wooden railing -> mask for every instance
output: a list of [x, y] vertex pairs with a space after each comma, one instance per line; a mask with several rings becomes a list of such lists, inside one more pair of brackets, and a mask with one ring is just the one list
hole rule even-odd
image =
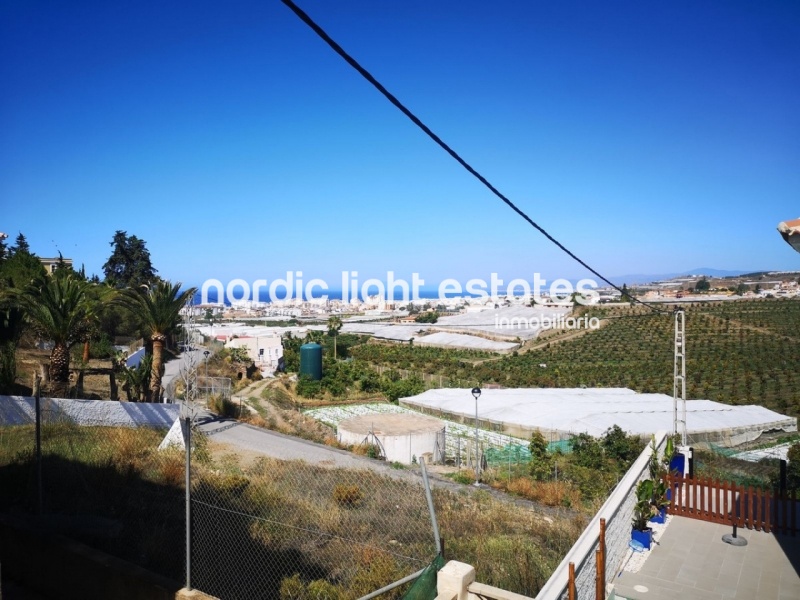
[[679, 476], [670, 476], [669, 483], [671, 498], [668, 510], [670, 514], [716, 523], [731, 524], [759, 531], [796, 535], [798, 531], [797, 522], [798, 504], [795, 491], [790, 494], [775, 494], [748, 486], [740, 486], [734, 483], [717, 481], [709, 478], [686, 478]]

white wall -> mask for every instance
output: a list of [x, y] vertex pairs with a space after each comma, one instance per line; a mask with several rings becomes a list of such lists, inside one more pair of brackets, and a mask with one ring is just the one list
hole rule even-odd
[[[418, 460], [424, 453], [433, 453], [435, 448], [437, 432], [431, 432], [399, 435], [384, 435], [379, 433], [375, 435], [383, 446], [387, 462], [397, 462], [407, 465], [412, 464], [414, 456]], [[363, 443], [367, 435], [362, 433], [356, 433], [342, 429], [338, 433], [339, 441], [344, 444], [355, 445]]]

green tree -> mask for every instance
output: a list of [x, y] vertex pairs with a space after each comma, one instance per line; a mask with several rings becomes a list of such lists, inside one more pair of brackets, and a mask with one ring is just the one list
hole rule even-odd
[[433, 311], [430, 311], [419, 314], [415, 319], [415, 322], [422, 323], [430, 323], [432, 324], [437, 322], [440, 316], [439, 312]]
[[597, 439], [585, 433], [581, 433], [572, 439], [572, 453], [576, 464], [589, 469], [602, 470], [605, 466], [605, 460], [602, 446]]
[[31, 254], [29, 245], [25, 236], [20, 232], [17, 237], [14, 246], [10, 247], [9, 254], [12, 256], [18, 253]]
[[533, 433], [529, 447], [531, 455], [529, 466], [530, 475], [536, 480], [545, 480], [550, 478], [553, 470], [553, 459], [547, 451], [548, 444], [541, 432], [537, 430]]
[[315, 398], [322, 395], [322, 384], [320, 381], [314, 380], [307, 374], [302, 374], [298, 379], [296, 386], [296, 391], [298, 395], [308, 398]]
[[24, 330], [24, 315], [14, 298], [7, 289], [4, 289], [0, 281], [0, 393], [12, 394], [16, 376], [16, 348]]
[[145, 355], [136, 367], [128, 367], [124, 365], [121, 367], [121, 371], [123, 387], [129, 402], [142, 402], [146, 401], [152, 366], [152, 355]]
[[613, 425], [604, 434], [600, 442], [606, 457], [616, 460], [625, 465], [632, 463], [639, 455], [643, 449], [641, 440], [637, 436], [629, 435], [617, 425]]
[[152, 362], [150, 383], [147, 400], [151, 402], [159, 402], [162, 394], [161, 384], [164, 360], [163, 353], [166, 340], [179, 326], [181, 310], [194, 295], [197, 288], [190, 288], [181, 292], [181, 282], [173, 284], [169, 281], [159, 281], [150, 286], [142, 286], [138, 289], [128, 288], [122, 292], [121, 302], [138, 320], [146, 333], [147, 338], [152, 344]]
[[[59, 250], [59, 256], [54, 269], [53, 272], [54, 275], [63, 276], [69, 274], [74, 273], [72, 266], [67, 264], [64, 259], [62, 254]], [[77, 278], [85, 280], [85, 276]]]
[[157, 279], [156, 275], [157, 271], [152, 265], [149, 251], [146, 247], [145, 241], [134, 235], [128, 236], [125, 231], [117, 230], [110, 244], [113, 248], [111, 256], [103, 266], [105, 282], [112, 287], [120, 289], [128, 287], [134, 288], [144, 285], [149, 285]]
[[65, 386], [69, 380], [70, 349], [76, 343], [82, 341], [96, 319], [99, 304], [106, 296], [93, 302], [90, 298], [89, 291], [93, 284], [83, 281], [71, 274], [58, 276], [40, 276], [23, 291], [17, 291], [16, 296], [19, 305], [36, 332], [44, 339], [51, 340], [54, 344], [50, 357], [50, 374], [55, 384]]
[[748, 286], [743, 283], [739, 283], [735, 290], [736, 295], [743, 296], [748, 290]]
[[373, 370], [367, 370], [360, 379], [360, 387], [363, 392], [370, 393], [377, 392], [380, 388], [380, 378]]
[[327, 325], [328, 331], [328, 335], [333, 337], [334, 341], [334, 359], [336, 358], [337, 352], [336, 343], [339, 332], [342, 329], [343, 325], [342, 319], [337, 315], [332, 315], [328, 320]]
[[424, 391], [425, 387], [424, 382], [418, 376], [414, 375], [405, 379], [388, 380], [384, 383], [382, 391], [386, 397], [390, 402], [397, 403], [400, 397], [408, 397], [416, 395]]
[[4, 241], [0, 238], [0, 392], [12, 393], [16, 377], [16, 351], [17, 345], [25, 329], [24, 313], [19, 305], [17, 293], [39, 277], [45, 277], [46, 271], [37, 257], [31, 253], [23, 234], [17, 237], [17, 244], [10, 249], [6, 249]]
[[632, 295], [626, 284], [623, 283], [620, 301], [623, 302], [633, 302]]
[[706, 292], [710, 290], [710, 283], [705, 276], [695, 283], [695, 291], [700, 292]]

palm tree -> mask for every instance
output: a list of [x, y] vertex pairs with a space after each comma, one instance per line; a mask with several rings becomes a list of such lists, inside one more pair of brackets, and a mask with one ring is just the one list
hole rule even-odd
[[161, 382], [163, 374], [163, 354], [164, 344], [169, 334], [176, 329], [180, 321], [180, 311], [196, 293], [196, 288], [190, 288], [181, 292], [181, 282], [173, 284], [169, 281], [160, 281], [150, 286], [143, 285], [140, 289], [128, 288], [122, 292], [121, 301], [141, 323], [152, 346], [152, 366], [147, 400], [158, 402], [161, 397]]
[[[101, 303], [107, 298], [110, 291], [80, 279], [71, 273], [38, 276], [25, 290], [16, 292], [19, 305], [36, 332], [43, 338], [53, 341], [54, 345], [50, 357], [50, 375], [54, 383], [65, 387], [69, 380], [70, 349], [75, 344], [83, 340], [94, 323]], [[96, 286], [98, 290], [98, 294], [91, 294]]]
[[337, 352], [337, 339], [339, 332], [342, 328], [343, 324], [342, 320], [338, 315], [334, 315], [329, 318], [327, 323], [328, 331], [328, 335], [333, 336], [334, 338], [334, 357], [336, 360]]

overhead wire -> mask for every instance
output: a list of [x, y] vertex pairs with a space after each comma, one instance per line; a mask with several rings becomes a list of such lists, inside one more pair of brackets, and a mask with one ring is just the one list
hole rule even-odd
[[[465, 160], [426, 125], [359, 63], [351, 56], [306, 13], [291, 0], [280, 0], [290, 9], [341, 57], [374, 87], [456, 161], [509, 207], [556, 246], [590, 272], [619, 292], [624, 294], [623, 290], [585, 262], [560, 242], [541, 226], [534, 221]], [[664, 313], [668, 312], [629, 295], [633, 302], [643, 305], [654, 311]]]

